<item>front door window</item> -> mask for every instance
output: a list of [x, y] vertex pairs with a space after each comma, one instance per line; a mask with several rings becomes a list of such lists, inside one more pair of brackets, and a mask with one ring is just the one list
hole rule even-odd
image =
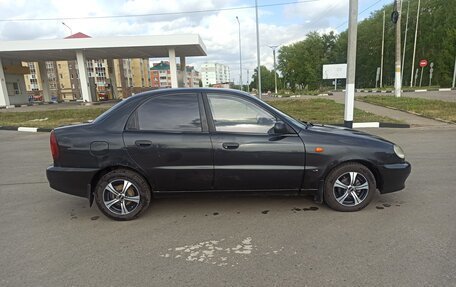
[[216, 131], [220, 132], [251, 133], [260, 134], [267, 134], [273, 128], [276, 118], [256, 105], [244, 99], [228, 95], [216, 94], [208, 94], [208, 98]]

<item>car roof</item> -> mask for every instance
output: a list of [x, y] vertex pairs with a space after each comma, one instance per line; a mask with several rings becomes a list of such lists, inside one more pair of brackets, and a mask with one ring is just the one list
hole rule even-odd
[[135, 95], [133, 96], [136, 97], [148, 97], [153, 95], [164, 94], [168, 94], [176, 92], [177, 93], [198, 93], [217, 92], [221, 92], [249, 96], [253, 96], [243, 91], [235, 90], [235, 89], [213, 88], [205, 88], [199, 87], [197, 88], [170, 88], [160, 89], [142, 92]]

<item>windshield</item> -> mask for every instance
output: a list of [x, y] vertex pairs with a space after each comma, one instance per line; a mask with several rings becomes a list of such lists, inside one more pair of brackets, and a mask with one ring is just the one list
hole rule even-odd
[[301, 128], [306, 128], [307, 126], [306, 124], [281, 111], [271, 105], [268, 104], [270, 108], [272, 108], [275, 112], [279, 114], [283, 117], [284, 117], [291, 122], [297, 126]]

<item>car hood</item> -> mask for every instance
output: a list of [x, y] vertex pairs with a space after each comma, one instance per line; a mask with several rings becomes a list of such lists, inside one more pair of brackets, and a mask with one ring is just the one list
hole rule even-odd
[[374, 141], [384, 143], [395, 144], [381, 137], [364, 132], [357, 130], [344, 127], [334, 126], [330, 125], [326, 125], [312, 124], [313, 125], [308, 125], [306, 130], [317, 133], [332, 135], [334, 136], [349, 137], [353, 139], [366, 140]]

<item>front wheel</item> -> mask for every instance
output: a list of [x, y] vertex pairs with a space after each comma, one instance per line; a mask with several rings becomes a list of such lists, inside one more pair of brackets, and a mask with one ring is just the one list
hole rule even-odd
[[148, 208], [150, 202], [151, 194], [149, 186], [145, 179], [138, 174], [132, 171], [124, 169], [118, 169], [110, 172], [101, 177], [96, 186], [95, 193], [95, 200], [98, 207], [106, 216], [115, 220], [131, 220], [137, 217]]
[[364, 165], [357, 163], [346, 163], [337, 167], [329, 173], [325, 180], [324, 199], [328, 206], [335, 210], [340, 211], [348, 212], [361, 210], [371, 202], [375, 194], [376, 188], [376, 183], [375, 178], [371, 171]]

